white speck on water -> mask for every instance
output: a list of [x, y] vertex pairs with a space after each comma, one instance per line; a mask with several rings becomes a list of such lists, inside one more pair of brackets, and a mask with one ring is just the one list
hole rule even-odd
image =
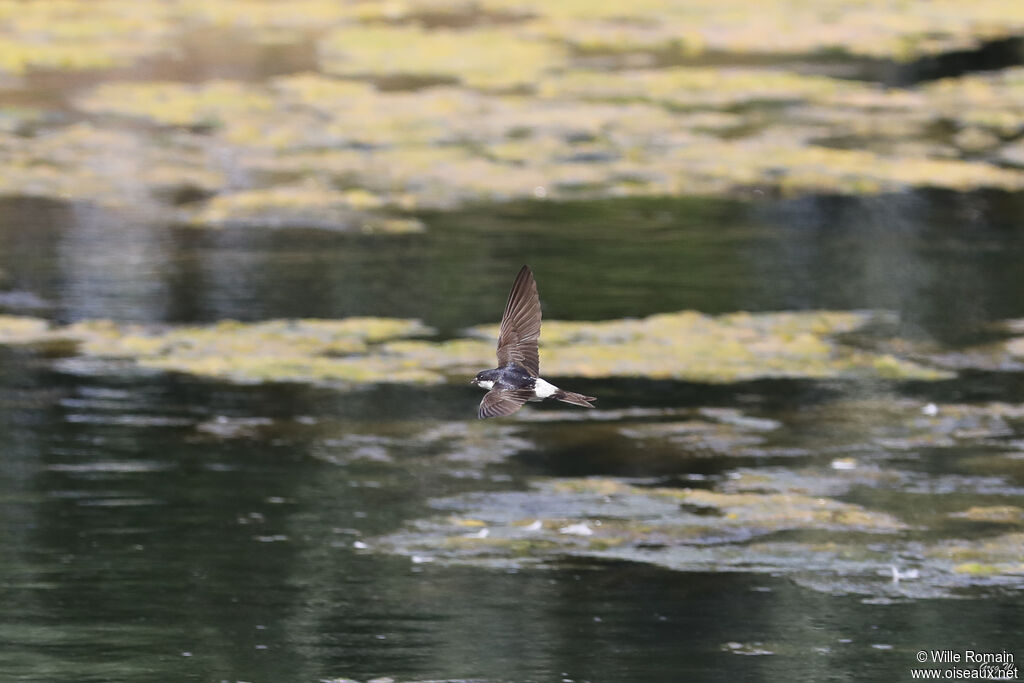
[[856, 469], [858, 463], [852, 458], [840, 458], [832, 460], [831, 465], [832, 469], [844, 471]]
[[930, 416], [935, 416], [938, 412], [938, 408], [936, 404], [932, 403], [928, 403], [922, 407], [921, 411], [923, 415]]
[[585, 523], [578, 523], [574, 524], [568, 525], [559, 529], [560, 533], [565, 534], [572, 535], [589, 536], [593, 534], [593, 530]]
[[352, 547], [356, 549], [366, 549], [370, 546], [364, 542], [360, 541], [355, 541], [352, 543]]
[[528, 531], [537, 531], [542, 529], [542, 522], [538, 519], [533, 522], [525, 527], [523, 528]]
[[470, 538], [478, 538], [483, 539], [489, 537], [489, 530], [485, 527], [476, 532], [466, 534], [465, 537]]
[[773, 655], [776, 652], [763, 647], [763, 643], [759, 642], [747, 643], [733, 642], [725, 643], [722, 649], [737, 655], [748, 655], [752, 656]]
[[413, 555], [411, 558], [412, 563], [417, 564], [421, 564], [433, 562], [435, 558], [427, 556]]
[[919, 578], [919, 571], [916, 569], [909, 569], [905, 571], [901, 571], [897, 566], [893, 565], [890, 568], [893, 583], [897, 583], [902, 580], [911, 580]]
[[191, 657], [192, 655], [193, 654], [189, 651], [185, 651], [181, 653], [181, 656], [186, 657]]
[[547, 189], [543, 186], [536, 186], [533, 191], [534, 198], [542, 199], [547, 196]]
[[893, 646], [889, 644], [883, 644], [872, 644], [871, 647], [875, 649], [882, 650], [889, 650], [893, 649]]

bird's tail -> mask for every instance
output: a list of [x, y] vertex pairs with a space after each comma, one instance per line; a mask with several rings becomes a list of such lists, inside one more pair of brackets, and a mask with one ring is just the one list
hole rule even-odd
[[596, 397], [587, 396], [577, 393], [558, 389], [553, 395], [554, 399], [575, 405], [592, 408], [594, 407], [590, 402], [596, 400]]

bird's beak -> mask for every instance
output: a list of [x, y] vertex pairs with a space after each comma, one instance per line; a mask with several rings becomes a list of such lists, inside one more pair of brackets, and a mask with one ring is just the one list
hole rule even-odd
[[469, 379], [469, 383], [474, 385], [477, 384], [477, 380], [475, 378], [470, 380]]

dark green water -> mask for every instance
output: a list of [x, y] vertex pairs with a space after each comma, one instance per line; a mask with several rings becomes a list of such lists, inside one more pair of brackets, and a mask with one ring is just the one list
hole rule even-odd
[[[41, 351], [1, 348], [0, 367], [0, 681], [315, 681], [337, 677], [508, 681], [907, 680], [918, 650], [1014, 651], [1024, 658], [1020, 584], [966, 589], [951, 597], [885, 602], [842, 590], [811, 590], [785, 576], [736, 572], [676, 572], [640, 564], [571, 560], [542, 569], [445, 566], [363, 551], [353, 545], [433, 513], [430, 500], [467, 492], [515, 489], [534, 477], [599, 474], [681, 481], [698, 472], [714, 481], [736, 467], [789, 466], [776, 459], [761, 463], [620, 451], [589, 423], [518, 423], [498, 456], [480, 464], [415, 436], [431, 429], [458, 429], [474, 415], [478, 394], [460, 386], [411, 389], [386, 385], [347, 393], [297, 386], [239, 387], [177, 376], [94, 376], [65, 372]], [[750, 204], [690, 200], [518, 205], [427, 217], [428, 233], [404, 236], [358, 236], [302, 230], [210, 232], [141, 224], [91, 208], [23, 200], [0, 204], [0, 302], [7, 311], [68, 321], [91, 318], [176, 322], [370, 314], [419, 317], [445, 334], [498, 317], [512, 276], [524, 261], [534, 266], [548, 319], [602, 319], [679, 310], [882, 309], [898, 312], [902, 335], [949, 344], [976, 339], [991, 321], [1024, 315], [1024, 200], [1014, 196], [908, 194], [861, 200], [818, 199]], [[794, 439], [857, 429], [855, 419], [830, 425], [800, 418], [819, 406], [867, 389], [840, 383], [762, 382], [720, 387], [636, 380], [576, 382], [571, 387], [602, 397], [602, 408], [746, 406], [757, 416], [778, 419]], [[962, 453], [922, 451], [892, 464], [935, 482], [965, 481], [957, 505], [1020, 502], [1024, 471], [1004, 472], [983, 492]], [[936, 385], [894, 385], [867, 390], [934, 400], [1024, 402], [1024, 378], [1009, 372], [974, 372]], [[939, 497], [889, 504], [909, 518]], [[1000, 438], [1007, 449], [1024, 438], [1012, 422]], [[496, 450], [493, 435], [486, 427], [476, 448]]]

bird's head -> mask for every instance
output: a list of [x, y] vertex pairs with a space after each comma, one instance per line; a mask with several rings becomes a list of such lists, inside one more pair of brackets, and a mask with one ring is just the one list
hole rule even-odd
[[486, 390], [490, 390], [494, 384], [493, 380], [487, 378], [487, 371], [482, 371], [475, 376], [470, 382], [470, 383]]

